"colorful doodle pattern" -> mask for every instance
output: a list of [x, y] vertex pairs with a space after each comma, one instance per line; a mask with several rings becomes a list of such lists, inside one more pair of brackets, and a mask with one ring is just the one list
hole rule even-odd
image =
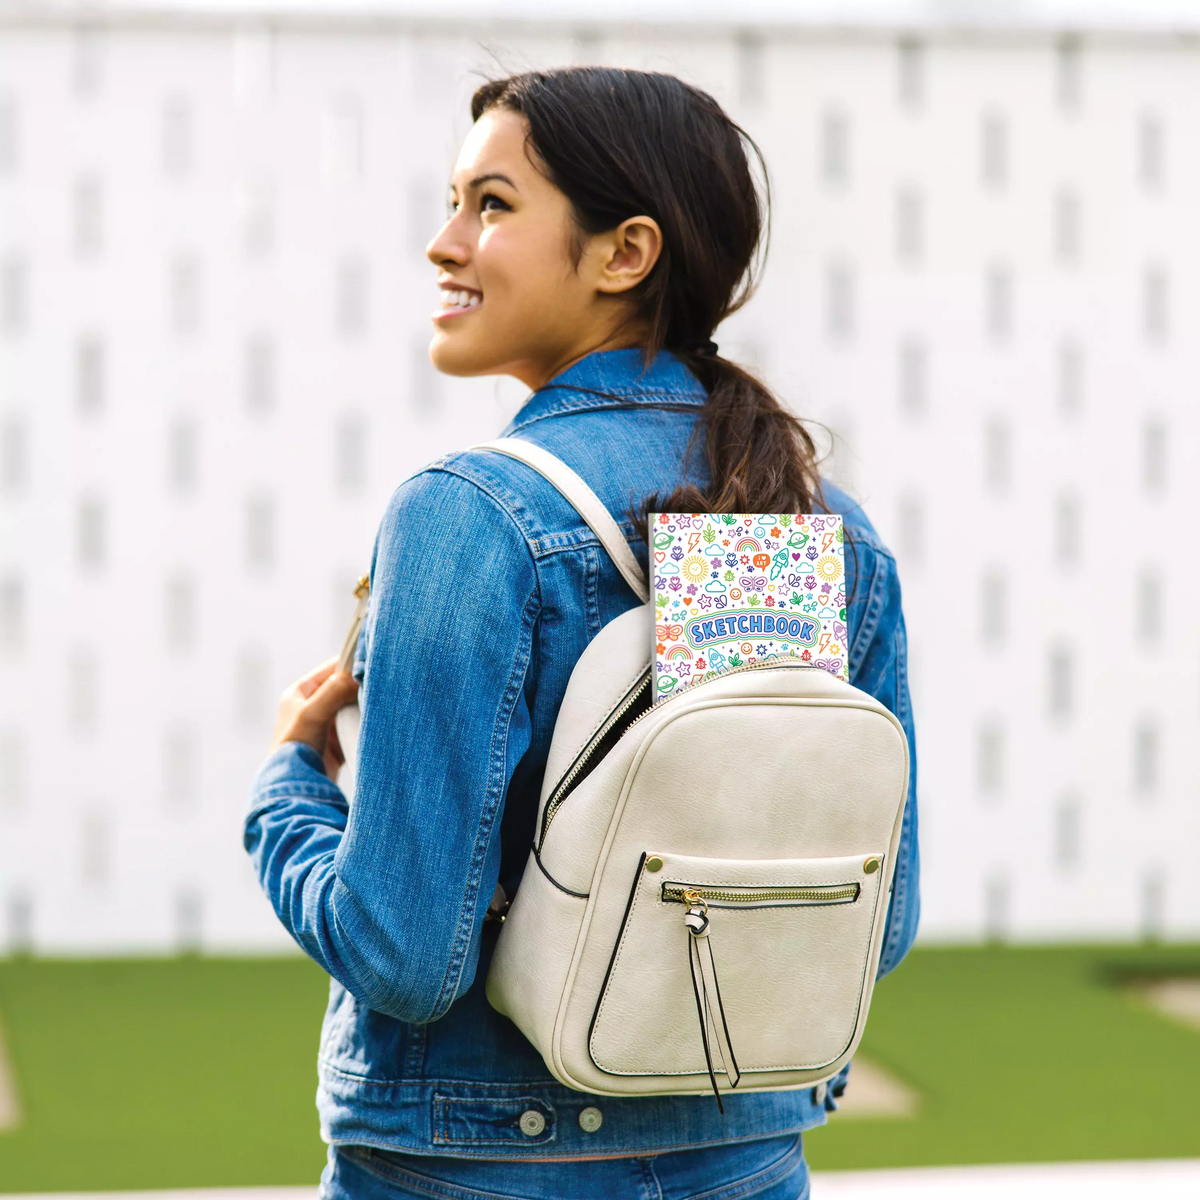
[[731, 669], [789, 655], [848, 681], [843, 523], [840, 515], [766, 514], [651, 514], [650, 519], [651, 563], [655, 609], [655, 674], [657, 699]]

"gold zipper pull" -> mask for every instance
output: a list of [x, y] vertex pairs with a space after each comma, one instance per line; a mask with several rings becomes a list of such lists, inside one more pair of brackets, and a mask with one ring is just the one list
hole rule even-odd
[[694, 937], [706, 936], [709, 925], [708, 908], [706, 900], [699, 892], [693, 889], [684, 889], [682, 895], [687, 908], [684, 915], [684, 922], [690, 934]]

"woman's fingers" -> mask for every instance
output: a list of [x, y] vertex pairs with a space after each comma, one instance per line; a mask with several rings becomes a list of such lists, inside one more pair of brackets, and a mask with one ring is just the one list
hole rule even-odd
[[334, 657], [327, 660], [306, 676], [302, 678], [293, 685], [303, 697], [309, 697], [329, 678], [336, 668], [338, 659]]
[[298, 741], [307, 744], [325, 759], [329, 728], [337, 712], [355, 699], [359, 685], [349, 674], [336, 671], [336, 659], [331, 659], [287, 689], [281, 697], [272, 744], [272, 750], [289, 741]]
[[348, 674], [340, 672], [327, 676], [306, 701], [305, 708], [312, 718], [327, 725], [341, 708], [352, 702], [357, 694], [359, 684]]

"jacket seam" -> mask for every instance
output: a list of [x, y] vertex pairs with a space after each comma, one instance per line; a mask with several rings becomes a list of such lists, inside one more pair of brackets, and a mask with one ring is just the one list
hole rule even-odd
[[[602, 544], [590, 527], [585, 524], [580, 528], [572, 531], [552, 534], [530, 540], [530, 550], [534, 557], [540, 560], [555, 554], [594, 547], [603, 548]], [[630, 522], [617, 520], [616, 524], [628, 543], [638, 542], [644, 544], [646, 538]]]
[[323, 800], [347, 807], [343, 794], [332, 781], [328, 787], [316, 784], [298, 782], [273, 784], [258, 793], [256, 807], [281, 799], [293, 798], [299, 796]]
[[640, 393], [623, 395], [614, 394], [612, 399], [574, 399], [561, 402], [554, 407], [522, 419], [518, 416], [507, 428], [506, 433], [512, 433], [541, 421], [582, 412], [595, 412], [642, 408], [677, 408], [690, 410], [701, 408], [707, 399], [703, 396], [659, 390], [648, 390]]
[[[399, 1183], [424, 1195], [452, 1200], [501, 1200], [501, 1194], [458, 1183], [450, 1183], [391, 1162], [385, 1157], [375, 1163], [372, 1150], [395, 1153], [406, 1153], [393, 1147], [377, 1146], [367, 1142], [333, 1142], [334, 1147], [348, 1156], [357, 1166], [390, 1183]], [[694, 1200], [737, 1200], [757, 1194], [776, 1183], [799, 1166], [804, 1159], [800, 1148], [794, 1144], [772, 1162], [742, 1178], [733, 1180], [697, 1195]], [[744, 1139], [718, 1138], [706, 1140], [672, 1144], [646, 1153], [654, 1155], [672, 1151], [738, 1143]], [[509, 1156], [500, 1161], [521, 1161], [525, 1157], [564, 1162], [594, 1158], [594, 1152], [575, 1155], [553, 1155]], [[769, 1135], [775, 1137], [799, 1136], [813, 1125], [801, 1125]], [[645, 1158], [646, 1154], [618, 1154], [611, 1155], [613, 1160]], [[533, 1146], [548, 1144], [534, 1142]]]
[[601, 564], [598, 549], [599, 544], [588, 545], [584, 553], [585, 584], [584, 589], [585, 615], [589, 644], [600, 631], [602, 623], [599, 608], [598, 589]]
[[440, 472], [460, 479], [481, 493], [506, 514], [519, 533], [533, 560], [532, 544], [535, 540], [526, 529], [523, 522], [504, 497], [498, 494], [492, 487], [453, 467], [439, 461], [428, 466], [411, 478], [415, 479], [427, 472]]
[[[702, 1140], [692, 1140], [656, 1145], [652, 1148], [637, 1148], [624, 1152], [618, 1151], [613, 1154], [614, 1158], [636, 1158], [705, 1147], [743, 1143], [748, 1138], [724, 1136]], [[814, 1110], [814, 1116], [812, 1120], [791, 1124], [763, 1135], [769, 1137], [784, 1137], [790, 1135], [798, 1135], [827, 1123], [827, 1113], [823, 1110]], [[509, 1154], [503, 1157], [502, 1161], [521, 1161], [531, 1158], [554, 1161], [570, 1161], [595, 1158], [595, 1150], [586, 1149], [580, 1153], [551, 1155], [534, 1154], [528, 1155]], [[357, 1137], [354, 1141], [332, 1140], [330, 1144], [340, 1148], [364, 1147], [399, 1153], [415, 1153], [400, 1146], [379, 1142], [373, 1142], [364, 1137]], [[727, 1102], [738, 1098], [728, 1095]]]
[[432, 465], [418, 474], [436, 471], [457, 477], [486, 497], [512, 522], [529, 556], [535, 582], [521, 612], [521, 642], [497, 714], [489, 750], [489, 780], [450, 958], [442, 984], [427, 1021], [435, 1020], [445, 1015], [458, 993], [468, 950], [474, 935], [475, 925], [469, 917], [477, 906], [480, 879], [497, 813], [501, 810], [507, 787], [503, 769], [507, 758], [507, 735], [510, 727], [512, 712], [523, 689], [522, 684], [530, 661], [533, 622], [529, 615], [540, 606], [541, 583], [536, 560], [530, 551], [530, 540], [517, 516], [505, 501], [488, 487], [456, 470], [442, 465]]
[[[908, 922], [910, 861], [915, 848], [910, 849], [909, 855], [900, 854], [898, 846], [897, 862], [893, 875], [891, 902], [876, 976], [888, 973], [900, 964], [908, 948], [897, 950], [903, 943], [903, 936]], [[903, 724], [911, 706], [907, 685], [907, 641], [902, 620], [897, 624], [893, 637], [896, 679], [896, 714]], [[902, 822], [901, 842], [907, 833], [911, 842], [911, 824], [915, 807], [915, 761], [910, 761], [909, 785]], [[905, 724], [905, 735], [907, 740], [908, 730]]]
[[[509, 504], [493, 487], [478, 480], [455, 466], [443, 463], [434, 463], [417, 473], [440, 472], [459, 478], [485, 495], [507, 514], [524, 540], [531, 557], [536, 562], [554, 553], [601, 545], [600, 541], [580, 515], [581, 529], [550, 534], [540, 537], [535, 536]], [[635, 539], [644, 541], [644, 536], [629, 521], [613, 517], [627, 541]], [[549, 543], [561, 540], [561, 544], [555, 545]]]
[[442, 987], [433, 1009], [433, 1020], [445, 1014], [458, 993], [468, 950], [475, 931], [475, 922], [469, 918], [477, 906], [480, 880], [497, 815], [502, 809], [508, 783], [504, 769], [507, 759], [507, 745], [512, 713], [523, 689], [523, 682], [530, 660], [533, 623], [531, 616], [540, 604], [540, 582], [534, 562], [535, 585], [521, 613], [521, 646], [502, 699], [494, 726], [489, 754], [490, 764], [487, 797], [477, 834], [459, 921], [456, 942]]
[[[436, 1145], [505, 1146], [512, 1144], [512, 1139], [504, 1137], [469, 1137], [457, 1138], [440, 1133], [439, 1129], [447, 1122], [450, 1115], [449, 1110], [452, 1105], [495, 1104], [496, 1100], [489, 1097], [461, 1097], [440, 1095], [435, 1092], [433, 1098], [435, 1117], [434, 1121], [433, 1140]], [[529, 1145], [543, 1145], [555, 1139], [557, 1113], [553, 1106], [537, 1096], [526, 1094], [503, 1098], [510, 1103], [517, 1102], [538, 1105], [550, 1109], [550, 1119], [545, 1126], [546, 1136], [539, 1135], [523, 1143]]]
[[866, 647], [870, 645], [878, 626], [884, 606], [883, 594], [884, 570], [880, 560], [883, 556], [876, 553], [871, 580], [869, 586], [868, 597], [854, 642], [848, 654], [848, 670], [852, 677], [857, 673], [854, 661], [861, 667]]

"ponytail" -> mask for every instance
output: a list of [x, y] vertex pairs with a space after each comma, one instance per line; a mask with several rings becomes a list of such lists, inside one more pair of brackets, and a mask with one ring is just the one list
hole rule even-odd
[[710, 483], [705, 490], [684, 483], [668, 496], [647, 498], [644, 511], [737, 513], [776, 512], [804, 513], [812, 511], [820, 492], [815, 444], [804, 425], [781, 405], [769, 389], [750, 372], [720, 356], [678, 352], [708, 393], [701, 414], [699, 427], [710, 472]]

